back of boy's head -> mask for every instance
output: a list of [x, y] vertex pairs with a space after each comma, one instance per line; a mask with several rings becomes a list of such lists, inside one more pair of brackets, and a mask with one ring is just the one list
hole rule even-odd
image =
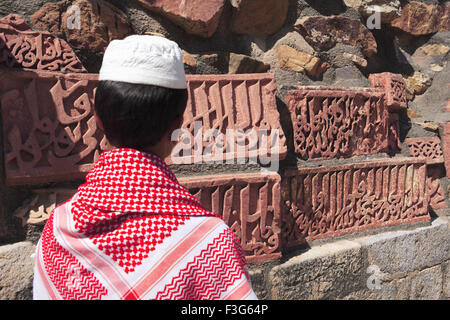
[[134, 35], [121, 40], [115, 40], [111, 42], [105, 52], [99, 76], [99, 83], [95, 97], [95, 112], [102, 123], [104, 132], [110, 143], [117, 147], [140, 149], [157, 144], [177, 118], [182, 116], [186, 106], [188, 95], [181, 50], [175, 42], [161, 37], [144, 35], [140, 36]]

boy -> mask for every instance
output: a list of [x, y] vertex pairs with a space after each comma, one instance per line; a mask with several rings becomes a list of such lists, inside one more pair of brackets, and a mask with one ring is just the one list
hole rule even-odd
[[37, 247], [33, 295], [35, 299], [256, 299], [249, 280], [244, 256], [238, 240], [219, 216], [204, 209], [197, 199], [181, 186], [164, 161], [175, 145], [170, 138], [173, 131], [181, 126], [188, 95], [181, 50], [176, 43], [161, 37], [133, 35], [123, 40], [113, 40], [105, 52], [95, 99], [95, 116], [99, 126], [115, 149], [103, 152], [93, 169], [87, 174], [86, 181], [69, 201], [55, 209], [45, 227]]

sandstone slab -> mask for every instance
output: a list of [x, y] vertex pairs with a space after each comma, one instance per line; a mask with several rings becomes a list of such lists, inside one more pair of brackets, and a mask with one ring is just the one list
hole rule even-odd
[[277, 89], [273, 73], [254, 73], [256, 74], [202, 75], [187, 75], [189, 96], [181, 130], [171, 137], [180, 141], [173, 150], [172, 155], [165, 160], [170, 164], [214, 163], [237, 159], [257, 162], [261, 161], [267, 164], [272, 160], [278, 161], [285, 158], [287, 153], [286, 138], [282, 129], [276, 103], [276, 93]]
[[255, 0], [230, 0], [231, 4], [233, 7], [233, 17], [231, 23], [231, 28], [234, 33], [242, 34], [269, 35], [273, 34], [283, 26], [287, 15], [289, 4], [289, 0], [267, 0], [263, 1]]
[[407, 145], [408, 145], [411, 156], [416, 157], [425, 157], [427, 160], [427, 164], [437, 164], [444, 163], [444, 158], [443, 153], [441, 147], [441, 141], [439, 137], [425, 137], [423, 138], [407, 138], [406, 141]]
[[107, 144], [102, 132], [97, 128], [93, 115], [94, 91], [97, 85], [98, 75], [77, 73], [67, 74], [43, 71], [29, 72], [1, 70], [0, 75], [0, 92], [2, 112], [3, 128], [4, 162], [6, 174], [6, 182], [11, 185], [34, 183], [83, 178], [93, 165], [102, 150]]
[[29, 242], [21, 242], [4, 246], [0, 246], [0, 300], [32, 300], [33, 269], [33, 260], [31, 257], [35, 250], [35, 246]]
[[326, 51], [334, 47], [337, 43], [341, 43], [354, 46], [360, 49], [362, 53], [365, 57], [370, 57], [377, 53], [377, 44], [375, 39], [371, 32], [359, 21], [341, 16], [307, 16], [298, 20], [294, 27], [316, 51]]
[[444, 156], [445, 166], [446, 172], [446, 176], [450, 178], [450, 122], [446, 122], [448, 123], [441, 123], [440, 126], [442, 129], [442, 133], [443, 133], [441, 137], [442, 141], [442, 149]]
[[228, 73], [231, 74], [255, 73], [262, 73], [266, 72], [270, 69], [270, 65], [249, 56], [241, 54], [230, 53], [229, 62], [229, 66]]
[[402, 9], [402, 15], [391, 22], [391, 26], [415, 36], [426, 35], [442, 31], [450, 31], [450, 6], [444, 3], [440, 4], [428, 4], [416, 1], [410, 1]]
[[398, 158], [396, 159], [383, 159], [331, 167], [306, 168], [287, 170], [282, 181], [282, 233], [283, 241], [288, 247], [295, 246], [308, 241], [330, 237], [334, 237], [371, 228], [431, 220], [428, 211], [428, 198], [426, 192], [426, 166], [424, 158]]
[[388, 151], [390, 130], [389, 115], [384, 103], [384, 94], [375, 89], [367, 88], [319, 87], [302, 87], [297, 90], [290, 92], [285, 100], [291, 115], [294, 140], [294, 150], [298, 157], [304, 159], [319, 159], [342, 158], [365, 154], [371, 154]]
[[34, 27], [40, 30], [48, 31], [57, 36], [65, 39], [69, 42], [71, 46], [77, 49], [87, 49], [100, 52], [105, 50], [110, 41], [117, 39], [123, 39], [128, 35], [133, 33], [133, 28], [126, 15], [116, 7], [104, 0], [77, 0], [69, 2], [64, 0], [63, 1], [47, 3], [39, 10], [32, 15], [32, 20]]
[[198, 198], [206, 209], [220, 214], [239, 239], [247, 259], [250, 262], [258, 262], [270, 260], [281, 257], [280, 227], [280, 176], [276, 174], [264, 175], [258, 173], [254, 174], [221, 175], [186, 178], [180, 178], [179, 182]]
[[376, 13], [379, 13], [381, 18], [381, 23], [388, 23], [392, 21], [392, 20], [401, 16], [401, 4], [399, 0], [344, 0], [344, 2], [347, 6], [355, 9], [360, 12], [363, 16], [367, 18]]
[[287, 45], [280, 45], [277, 49], [276, 55], [281, 69], [305, 73], [313, 78], [317, 78], [321, 76], [330, 66], [328, 63], [321, 61], [321, 59], [306, 53], [297, 50]]
[[217, 29], [225, 2], [225, 0], [210, 0], [206, 1], [200, 0], [185, 0], [181, 1], [165, 0], [138, 0], [145, 7], [160, 14], [182, 28], [187, 33], [207, 38], [211, 37]]
[[385, 103], [390, 111], [396, 111], [407, 108], [407, 102], [406, 85], [405, 81], [401, 75], [387, 72], [384, 73], [370, 74], [369, 79], [372, 87], [381, 89], [385, 94]]
[[68, 72], [86, 72], [86, 70], [72, 49], [67, 42], [56, 37], [48, 32], [37, 32], [32, 30], [21, 16], [14, 14], [10, 14], [0, 20], [0, 66], [5, 68], [14, 68]]

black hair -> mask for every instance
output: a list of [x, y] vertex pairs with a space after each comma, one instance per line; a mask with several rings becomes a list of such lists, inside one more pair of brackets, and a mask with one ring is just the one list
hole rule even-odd
[[104, 133], [111, 144], [117, 147], [139, 149], [154, 145], [160, 141], [162, 137], [169, 129], [177, 117], [182, 117], [186, 107], [188, 96], [187, 89], [173, 89], [152, 85], [136, 84], [114, 81], [99, 81], [95, 96], [95, 111], [103, 125]]

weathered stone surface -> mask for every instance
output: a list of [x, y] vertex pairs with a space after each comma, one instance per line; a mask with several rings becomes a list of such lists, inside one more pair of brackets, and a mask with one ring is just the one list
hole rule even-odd
[[249, 159], [266, 161], [284, 159], [287, 152], [286, 139], [280, 124], [280, 118], [276, 104], [276, 86], [273, 74], [240, 74], [236, 75], [187, 75], [189, 96], [182, 127], [172, 138], [176, 140], [181, 139], [179, 144], [174, 148], [171, 156], [165, 160], [170, 164], [186, 164], [212, 162], [222, 162], [235, 159]]
[[14, 215], [22, 220], [22, 227], [28, 224], [33, 225], [44, 225], [55, 208], [70, 198], [76, 193], [77, 189], [53, 189], [41, 189], [33, 190], [34, 195], [33, 198], [27, 201], [19, 208], [15, 211]]
[[151, 10], [160, 14], [182, 28], [187, 33], [207, 38], [211, 37], [217, 29], [225, 2], [225, 0], [210, 0], [206, 1], [200, 0], [179, 0], [175, 1], [171, 0], [138, 0], [143, 6]]
[[32, 300], [33, 260], [31, 257], [35, 250], [35, 246], [29, 242], [21, 242], [9, 245], [0, 246], [0, 300]]
[[35, 32], [27, 25], [21, 16], [14, 14], [10, 14], [0, 20], [0, 67], [30, 69], [69, 72], [87, 72], [82, 64], [68, 44], [63, 40], [59, 39], [47, 32]]
[[336, 236], [372, 228], [421, 221], [429, 221], [428, 206], [428, 198], [426, 194], [426, 166], [423, 159], [408, 158], [387, 159], [330, 167], [293, 169], [285, 172], [282, 184], [282, 237], [287, 246], [294, 246], [312, 240]]
[[416, 157], [425, 157], [427, 160], [427, 164], [434, 164], [443, 163], [444, 161], [443, 153], [441, 147], [441, 142], [439, 137], [425, 137], [423, 138], [407, 138], [406, 141], [407, 145], [408, 145], [411, 156]]
[[370, 82], [372, 87], [381, 89], [385, 94], [385, 103], [390, 111], [395, 111], [407, 108], [406, 84], [403, 78], [400, 74], [395, 74], [386, 72], [384, 73], [371, 74], [369, 77]]
[[401, 16], [401, 5], [399, 0], [344, 0], [344, 2], [347, 6], [355, 9], [361, 13], [366, 18], [372, 16], [376, 12], [380, 14], [381, 19], [381, 23], [388, 23], [392, 21], [392, 20]]
[[443, 275], [442, 276], [441, 265], [436, 266], [423, 270], [411, 277], [411, 289], [410, 300], [436, 300], [440, 298], [442, 293]]
[[241, 54], [230, 53], [229, 62], [229, 66], [228, 73], [231, 74], [256, 73], [264, 73], [270, 69], [270, 65], [249, 56]]
[[407, 273], [432, 267], [442, 263], [450, 258], [450, 233], [448, 227], [448, 222], [438, 218], [431, 223], [431, 226], [422, 227], [413, 230], [389, 232], [357, 239], [355, 240], [367, 250], [369, 264], [377, 265], [381, 271], [392, 275], [403, 276]]
[[447, 207], [445, 193], [441, 186], [440, 182], [440, 178], [446, 175], [442, 171], [440, 166], [437, 167], [433, 166], [427, 166], [427, 193], [430, 198], [430, 208], [434, 210], [445, 208]]
[[444, 263], [443, 274], [444, 281], [443, 290], [444, 297], [450, 298], [450, 260]]
[[337, 43], [341, 43], [354, 46], [359, 48], [365, 57], [370, 57], [377, 53], [377, 44], [375, 39], [371, 32], [358, 20], [351, 19], [341, 16], [308, 16], [298, 20], [295, 25], [295, 28], [316, 51], [326, 51], [334, 47]]
[[298, 72], [302, 72], [314, 78], [320, 77], [330, 66], [328, 63], [321, 61], [321, 59], [303, 52], [297, 50], [287, 45], [280, 45], [277, 49], [276, 53], [280, 67], [285, 70], [289, 70]]
[[359, 289], [365, 286], [365, 273], [363, 253], [359, 244], [345, 240], [317, 247], [313, 247], [306, 252], [299, 255], [272, 269], [269, 274], [269, 280], [271, 284], [271, 299], [277, 300], [332, 299], [342, 296]]
[[416, 36], [421, 35], [425, 35], [441, 31], [450, 31], [450, 7], [444, 3], [436, 5], [415, 1], [411, 1], [402, 8], [402, 15], [391, 22], [391, 26]]
[[42, 71], [36, 72], [28, 72], [1, 70], [0, 75], [0, 91], [3, 127], [3, 140], [5, 160], [6, 182], [11, 185], [33, 183], [42, 183], [64, 179], [83, 178], [107, 144], [102, 133], [97, 128], [93, 113], [94, 93], [97, 83], [98, 75], [75, 73], [66, 75], [59, 73]]
[[224, 220], [231, 228], [238, 238], [249, 262], [259, 262], [281, 257], [280, 234], [280, 178], [279, 174], [263, 175], [258, 173], [255, 174], [221, 175], [190, 178], [180, 178], [179, 182], [198, 198], [206, 209], [218, 213], [223, 216]]
[[257, 0], [230, 0], [231, 4], [233, 7], [233, 16], [231, 24], [232, 32], [240, 34], [269, 35], [273, 34], [283, 26], [288, 12], [289, 0], [267, 0], [263, 1]]
[[301, 87], [301, 89], [290, 92], [285, 100], [291, 115], [293, 129], [295, 154], [302, 159], [323, 159], [349, 157], [356, 155], [369, 154], [388, 151], [388, 141], [389, 133], [388, 112], [384, 105], [384, 94], [374, 89], [366, 88], [355, 89], [334, 87]]
[[407, 78], [406, 79], [406, 86], [407, 98], [408, 100], [412, 100], [414, 99], [415, 95], [420, 95], [424, 93], [431, 84], [432, 83], [430, 77], [422, 73], [416, 71], [413, 75]]
[[400, 139], [400, 126], [399, 115], [396, 113], [389, 113], [388, 120], [388, 152], [391, 154], [400, 152], [402, 148], [402, 143]]
[[[443, 153], [441, 147], [441, 140], [437, 137], [433, 137], [429, 138], [407, 138], [406, 143], [409, 148], [410, 155], [414, 157], [425, 157], [428, 165], [431, 165], [444, 163]], [[440, 179], [443, 174], [441, 172], [440, 167], [428, 166], [427, 169], [427, 193], [430, 197], [430, 206], [433, 210], [444, 208], [446, 207], [445, 194], [440, 185]]]
[[358, 56], [354, 54], [351, 54], [346, 52], [345, 54], [344, 52], [344, 57], [348, 58], [348, 59], [352, 60], [353, 63], [359, 67], [364, 69], [365, 68], [366, 68], [368, 64], [367, 60]]
[[446, 175], [449, 179], [450, 177], [450, 122], [446, 122], [448, 123], [441, 123], [440, 126], [442, 130], [442, 136], [441, 134], [442, 144], [442, 149], [444, 156], [444, 162], [446, 171]]
[[[65, 39], [70, 43], [72, 47], [79, 49], [87, 49], [100, 52], [105, 50], [110, 41], [117, 39], [121, 39], [134, 32], [126, 15], [114, 6], [106, 1], [102, 0], [82, 0], [68, 1], [64, 0], [56, 3], [47, 3], [39, 10], [33, 14], [32, 19], [34, 27], [40, 30], [48, 31], [57, 36]], [[70, 6], [79, 10], [73, 9], [69, 10]], [[79, 20], [76, 19], [79, 12]]]

